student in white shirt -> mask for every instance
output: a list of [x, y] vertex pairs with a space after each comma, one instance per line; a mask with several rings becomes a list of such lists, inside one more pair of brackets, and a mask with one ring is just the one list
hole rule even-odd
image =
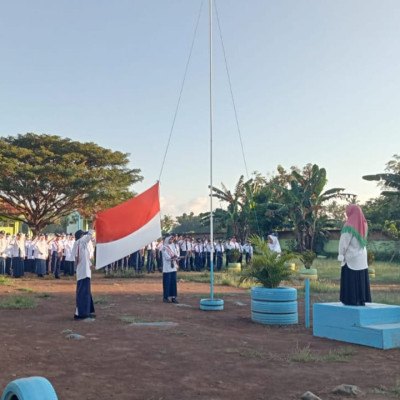
[[91, 240], [93, 233], [92, 229], [87, 232], [83, 232], [82, 230], [78, 230], [75, 234], [75, 241], [72, 252], [75, 257], [77, 283], [76, 300], [76, 310], [74, 315], [74, 319], [78, 319], [95, 318], [95, 311], [91, 291]]

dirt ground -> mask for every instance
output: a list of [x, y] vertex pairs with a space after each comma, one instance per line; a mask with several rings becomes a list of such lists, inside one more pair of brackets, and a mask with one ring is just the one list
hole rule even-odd
[[[204, 399], [249, 399], [253, 400], [298, 399], [307, 389], [324, 400], [342, 398], [332, 393], [334, 387], [342, 383], [357, 385], [364, 393], [363, 400], [395, 398], [394, 390], [400, 378], [400, 349], [382, 350], [313, 337], [312, 329], [304, 327], [304, 303], [299, 299], [299, 325], [285, 327], [260, 325], [251, 322], [249, 292], [243, 289], [214, 286], [215, 295], [221, 294], [225, 302], [224, 311], [203, 311], [199, 309], [200, 299], [209, 297], [211, 285], [179, 281], [178, 288], [180, 305], [161, 303], [162, 275], [158, 273], [139, 279], [106, 279], [97, 273], [91, 281], [97, 317], [94, 321], [73, 321], [76, 281], [68, 277], [57, 281], [50, 277], [40, 280], [32, 276], [13, 281], [11, 286], [0, 285], [0, 301], [11, 295], [32, 296], [38, 304], [35, 308], [19, 310], [0, 309], [0, 316], [0, 395], [8, 383], [17, 378], [32, 376], [45, 376], [53, 385], [60, 400], [76, 400], [143, 399], [147, 400]], [[344, 350], [350, 352], [349, 361], [329, 361], [326, 356], [331, 352]], [[297, 362], [292, 359], [303, 351], [321, 357], [321, 361]], [[135, 322], [171, 322], [171, 326], [153, 326], [131, 325]], [[83, 339], [70, 339], [67, 330], [83, 335]]]

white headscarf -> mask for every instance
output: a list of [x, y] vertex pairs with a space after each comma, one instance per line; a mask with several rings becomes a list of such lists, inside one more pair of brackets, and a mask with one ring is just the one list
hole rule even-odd
[[271, 239], [272, 241], [272, 243], [269, 243], [268, 241], [268, 246], [271, 252], [280, 253], [281, 253], [281, 248], [277, 237], [273, 235], [268, 235], [268, 239]]

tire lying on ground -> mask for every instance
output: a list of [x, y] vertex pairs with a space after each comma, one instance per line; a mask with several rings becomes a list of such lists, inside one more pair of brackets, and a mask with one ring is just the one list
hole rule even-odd
[[50, 382], [46, 378], [40, 377], [29, 377], [15, 380], [9, 383], [6, 387], [0, 400], [59, 400], [54, 389]]

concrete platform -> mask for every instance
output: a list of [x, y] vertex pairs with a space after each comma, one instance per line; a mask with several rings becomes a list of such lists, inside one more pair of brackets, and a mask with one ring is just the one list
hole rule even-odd
[[315, 303], [313, 306], [313, 332], [314, 336], [323, 337], [331, 339], [368, 346], [383, 349], [400, 348], [400, 306], [396, 306], [376, 303], [367, 303], [366, 306], [346, 306], [339, 302], [335, 303]]

